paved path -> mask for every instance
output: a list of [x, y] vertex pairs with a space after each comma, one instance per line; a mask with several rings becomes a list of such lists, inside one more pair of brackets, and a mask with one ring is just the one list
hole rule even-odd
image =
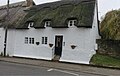
[[[48, 61], [38, 60], [25, 59], [19, 58], [8, 58], [0, 57], [1, 62], [2, 61], [7, 61], [8, 62], [17, 63], [24, 64], [37, 66], [42, 67], [46, 67], [50, 69], [50, 72], [52, 69], [52, 71], [56, 69], [61, 69], [66, 70], [79, 72], [77, 74], [80, 72], [83, 73], [95, 75], [100, 76], [120, 76], [120, 70], [113, 69], [103, 68], [94, 67], [83, 65], [74, 64], [62, 63]], [[61, 71], [62, 70], [57, 70], [57, 71]], [[55, 69], [54, 69], [53, 68], [56, 68]]]

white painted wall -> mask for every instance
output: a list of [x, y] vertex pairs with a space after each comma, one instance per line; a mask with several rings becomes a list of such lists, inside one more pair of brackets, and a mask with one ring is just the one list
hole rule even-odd
[[[27, 57], [33, 58], [44, 59], [51, 60], [52, 58], [52, 52], [53, 51], [49, 50], [53, 48], [50, 48], [44, 45], [39, 45], [39, 46], [35, 44], [26, 44], [24, 43], [25, 39], [25, 37], [31, 37], [35, 38], [35, 42], [41, 42], [40, 39], [41, 41], [41, 36], [39, 36], [39, 33], [37, 31], [35, 32], [34, 33], [35, 29], [25, 30], [16, 30], [12, 29], [8, 31], [8, 41], [7, 50], [10, 56], [14, 56]], [[40, 33], [42, 33], [41, 31]]]
[[0, 55], [2, 51], [3, 54], [4, 50], [4, 42], [5, 36], [5, 32], [4, 28], [0, 28]]
[[8, 29], [7, 38], [7, 44], [6, 51], [7, 49], [6, 53], [10, 55], [8, 56], [13, 56], [14, 54], [14, 50], [15, 52], [14, 48], [15, 50], [15, 40], [18, 40], [16, 39], [15, 38], [16, 34], [17, 34], [14, 29]]
[[[70, 50], [66, 49], [65, 50], [64, 52], [63, 50], [63, 54], [60, 61], [71, 62], [76, 63], [80, 63], [89, 64], [89, 62], [91, 58], [96, 52], [95, 50], [97, 49], [96, 47], [97, 43], [96, 45], [96, 39], [100, 39], [100, 36], [98, 31], [98, 27], [97, 14], [97, 10], [95, 6], [95, 10], [94, 13], [95, 11], [94, 17], [92, 29], [90, 28], [78, 28], [79, 30], [78, 32], [77, 29], [73, 29], [76, 31], [74, 32], [78, 34], [74, 35], [74, 33], [69, 33], [73, 36], [71, 37], [78, 37], [80, 38], [76, 38], [76, 43], [80, 46], [78, 47], [74, 50], [68, 49]], [[71, 40], [73, 40], [72, 38]]]
[[[65, 42], [65, 46], [63, 46], [62, 56], [60, 60], [61, 61], [71, 62], [80, 63], [84, 63], [88, 64], [90, 59], [93, 54], [95, 54], [94, 47], [95, 49], [95, 39], [92, 33], [92, 29], [90, 28], [79, 28], [75, 27], [71, 28], [54, 28], [48, 27], [45, 29], [37, 29], [31, 28], [28, 30], [13, 30], [9, 30], [9, 33], [8, 33], [10, 37], [9, 38], [9, 45], [11, 44], [11, 40], [13, 43], [11, 46], [8, 46], [8, 52], [11, 52], [12, 57], [13, 56], [28, 57], [33, 58], [44, 59], [51, 60], [53, 56], [53, 53], [52, 48], [49, 47], [49, 45], [45, 45], [41, 44], [42, 40], [42, 37], [48, 37], [48, 43], [51, 43], [55, 45], [55, 35], [63, 35], [63, 42]], [[24, 43], [25, 39], [25, 37], [31, 37], [35, 38], [35, 42], [40, 42], [40, 45], [32, 44], [26, 44]], [[72, 44], [73, 44], [77, 46], [74, 50], [70, 48]], [[16, 32], [13, 34], [13, 31]], [[12, 38], [12, 37], [16, 36], [14, 37], [16, 38]], [[14, 43], [13, 41], [15, 40], [15, 42]], [[13, 36], [11, 34], [15, 35]], [[13, 50], [12, 52], [10, 51]], [[14, 39], [12, 40], [10, 39]], [[14, 49], [13, 47], [14, 45]]]
[[[95, 9], [95, 12], [93, 26], [92, 28], [79, 28], [75, 27], [67, 28], [55, 28], [47, 27], [44, 29], [37, 29], [31, 28], [28, 30], [23, 29], [15, 30], [12, 29], [8, 31], [8, 43], [7, 50], [11, 57], [12, 56], [16, 56], [25, 57], [41, 59], [51, 60], [53, 57], [53, 53], [52, 48], [49, 47], [49, 43], [53, 43], [55, 47], [55, 36], [58, 35], [63, 35], [63, 42], [65, 42], [65, 46], [63, 46], [62, 53], [62, 57], [61, 55], [60, 61], [68, 62], [79, 63], [89, 64], [89, 62], [92, 56], [96, 53], [95, 51], [96, 39], [99, 38], [97, 22], [97, 14]], [[32, 44], [26, 44], [24, 43], [25, 39], [25, 37], [31, 37], [35, 38], [35, 42], [40, 42], [40, 45]], [[43, 45], [42, 42], [42, 37], [48, 37], [48, 45]], [[75, 45], [78, 46], [74, 49], [71, 48], [71, 45]]]

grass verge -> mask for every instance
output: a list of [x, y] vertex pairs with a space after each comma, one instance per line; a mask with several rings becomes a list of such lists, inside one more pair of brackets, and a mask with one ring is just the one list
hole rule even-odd
[[90, 63], [94, 65], [102, 66], [111, 67], [115, 67], [120, 68], [120, 58], [116, 58], [109, 56], [105, 55], [95, 54], [92, 58]]

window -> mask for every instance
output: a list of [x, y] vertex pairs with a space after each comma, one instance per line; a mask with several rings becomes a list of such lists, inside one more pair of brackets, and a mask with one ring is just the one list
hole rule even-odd
[[32, 42], [32, 39], [30, 37], [29, 39], [29, 44], [33, 43]]
[[32, 44], [34, 44], [34, 38], [32, 38]]
[[28, 28], [33, 27], [34, 27], [34, 22], [29, 22], [28, 27]]
[[48, 37], [42, 37], [42, 44], [47, 44], [48, 41]]
[[72, 27], [76, 25], [77, 24], [77, 20], [69, 20], [68, 23], [68, 27]]
[[42, 37], [42, 44], [44, 44], [44, 37]]
[[45, 27], [50, 27], [51, 23], [51, 21], [45, 21]]
[[25, 37], [25, 44], [28, 44], [28, 37]]
[[47, 44], [47, 40], [48, 40], [46, 36], [45, 38], [45, 44]]
[[34, 38], [31, 38], [25, 37], [25, 44], [34, 44]]
[[29, 38], [29, 44], [34, 44], [34, 38]]

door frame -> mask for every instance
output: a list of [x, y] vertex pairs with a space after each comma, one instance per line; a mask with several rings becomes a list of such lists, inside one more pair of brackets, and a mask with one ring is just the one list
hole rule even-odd
[[[55, 40], [55, 44], [54, 55], [57, 55], [61, 57], [63, 48], [63, 35], [55, 35], [55, 39], [53, 40]], [[57, 45], [57, 38], [61, 38], [60, 41], [60, 47], [55, 46]]]

